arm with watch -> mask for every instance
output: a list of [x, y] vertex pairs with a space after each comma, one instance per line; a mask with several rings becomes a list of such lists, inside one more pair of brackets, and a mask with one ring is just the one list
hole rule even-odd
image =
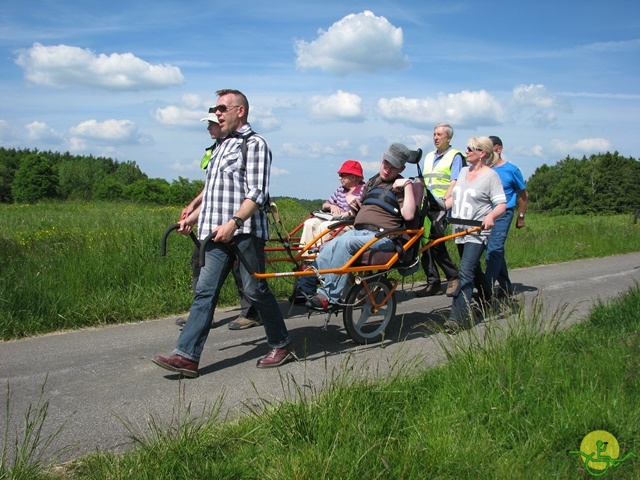
[[241, 230], [244, 226], [244, 223], [259, 209], [259, 205], [255, 202], [249, 199], [245, 199], [238, 210], [235, 215], [217, 229], [217, 233], [214, 239], [217, 242], [229, 243], [232, 239], [237, 230]]
[[526, 189], [524, 190], [518, 191], [518, 200], [517, 205], [518, 211], [516, 223], [516, 228], [519, 229], [525, 227], [525, 216], [527, 208], [528, 197], [528, 193]]

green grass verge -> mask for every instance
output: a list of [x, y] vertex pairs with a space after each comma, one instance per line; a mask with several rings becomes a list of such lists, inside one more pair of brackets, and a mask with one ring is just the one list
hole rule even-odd
[[[151, 420], [151, 432], [145, 436], [131, 432], [139, 441], [139, 448], [121, 455], [103, 452], [88, 456], [53, 472], [42, 470], [34, 478], [166, 479], [185, 478], [246, 479], [501, 479], [562, 479], [591, 478], [579, 456], [569, 452], [579, 450], [582, 439], [593, 430], [607, 430], [620, 444], [620, 457], [632, 451], [640, 457], [640, 286], [607, 304], [598, 303], [587, 320], [561, 332], [556, 328], [564, 319], [564, 312], [556, 312], [551, 321], [544, 318], [541, 304], [525, 318], [521, 312], [510, 319], [506, 326], [490, 322], [442, 344], [450, 360], [446, 365], [415, 374], [415, 359], [407, 359], [390, 377], [356, 381], [348, 368], [321, 391], [309, 393], [301, 384], [292, 386], [298, 399], [275, 405], [265, 403], [248, 416], [232, 422], [216, 423], [219, 404], [202, 415], [193, 415], [185, 405], [168, 426]], [[608, 478], [640, 478], [640, 458], [630, 458], [608, 473]]]
[[[0, 338], [5, 340], [62, 330], [136, 321], [187, 312], [192, 300], [190, 262], [193, 245], [189, 239], [173, 233], [169, 237], [166, 257], [160, 257], [160, 241], [163, 231], [179, 217], [179, 208], [155, 207], [109, 202], [66, 202], [31, 205], [0, 205]], [[507, 258], [511, 268], [554, 263], [584, 258], [640, 251], [639, 225], [633, 225], [631, 216], [555, 216], [527, 215], [527, 228], [520, 230], [513, 229], [507, 244]], [[307, 210], [291, 199], [283, 199], [278, 207], [289, 231], [307, 216]], [[268, 282], [277, 298], [286, 299], [292, 290], [292, 279], [277, 278]], [[220, 307], [238, 305], [237, 292], [230, 277], [221, 294]], [[453, 259], [458, 259], [453, 242], [448, 242]], [[425, 278], [420, 271], [413, 279], [421, 281]], [[290, 264], [281, 264], [278, 268], [290, 268]]]

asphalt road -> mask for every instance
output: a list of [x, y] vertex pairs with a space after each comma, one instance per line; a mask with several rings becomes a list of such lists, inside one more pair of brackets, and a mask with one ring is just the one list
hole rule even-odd
[[[191, 412], [197, 415], [221, 401], [220, 418], [231, 418], [266, 401], [295, 398], [300, 392], [314, 394], [339, 374], [353, 380], [363, 376], [382, 376], [401, 365], [410, 364], [412, 369], [427, 368], [444, 361], [440, 341], [450, 339], [432, 326], [450, 306], [450, 299], [443, 296], [417, 299], [411, 291], [422, 285], [405, 285], [398, 295], [398, 308], [384, 345], [356, 346], [344, 331], [341, 316], [332, 318], [325, 331], [323, 314], [308, 317], [298, 307], [287, 322], [299, 359], [278, 369], [257, 370], [255, 362], [267, 352], [263, 328], [231, 331], [225, 325], [238, 315], [236, 310], [216, 311], [216, 328], [211, 331], [201, 362], [200, 378], [184, 380], [150, 363], [154, 354], [170, 354], [179, 332], [172, 317], [130, 324], [47, 335], [39, 337], [0, 343], [0, 376], [2, 383], [1, 399], [3, 411], [10, 391], [10, 425], [11, 437], [22, 430], [26, 408], [36, 405], [41, 389], [49, 403], [43, 438], [64, 424], [48, 454], [50, 458], [58, 448], [68, 448], [65, 453], [56, 457], [57, 461], [67, 460], [97, 450], [121, 451], [131, 447], [130, 429], [144, 432], [149, 422], [169, 422], [179, 409], [191, 403]], [[640, 283], [640, 252], [630, 254], [515, 270], [510, 273], [523, 303], [529, 311], [535, 298], [542, 299], [547, 318], [560, 311], [564, 312], [564, 323], [569, 324], [583, 318], [595, 302], [610, 299]], [[474, 328], [481, 329], [507, 322], [502, 314]], [[7, 418], [3, 413], [0, 423], [1, 432], [5, 429]]]

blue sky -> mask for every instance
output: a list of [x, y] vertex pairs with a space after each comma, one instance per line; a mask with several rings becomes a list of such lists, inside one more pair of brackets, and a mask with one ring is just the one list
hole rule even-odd
[[34, 148], [136, 161], [149, 177], [203, 179], [198, 166], [205, 147], [211, 144], [203, 118], [218, 89], [235, 87], [250, 98], [250, 124], [269, 141], [274, 157], [270, 195], [325, 199], [338, 185], [336, 172], [345, 159], [360, 160], [368, 177], [376, 173], [382, 153], [393, 141], [431, 151], [433, 125], [447, 121], [455, 127], [453, 146], [463, 149], [469, 136], [500, 135], [505, 145], [504, 157], [518, 165], [527, 179], [540, 164], [612, 150], [637, 159], [640, 142], [640, 1], [525, 2], [483, 1], [263, 1], [225, 2], [196, 0], [143, 2], [34, 0], [27, 2], [4, 1], [0, 18], [0, 144], [5, 147]]

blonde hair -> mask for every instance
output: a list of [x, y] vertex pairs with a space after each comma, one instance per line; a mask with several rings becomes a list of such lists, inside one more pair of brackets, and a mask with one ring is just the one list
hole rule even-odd
[[468, 140], [467, 146], [472, 149], [479, 149], [485, 152], [486, 156], [484, 160], [484, 163], [489, 166], [493, 166], [497, 162], [499, 158], [498, 154], [495, 153], [493, 149], [493, 144], [492, 140], [488, 137], [478, 136], [480, 137], [473, 137]]

